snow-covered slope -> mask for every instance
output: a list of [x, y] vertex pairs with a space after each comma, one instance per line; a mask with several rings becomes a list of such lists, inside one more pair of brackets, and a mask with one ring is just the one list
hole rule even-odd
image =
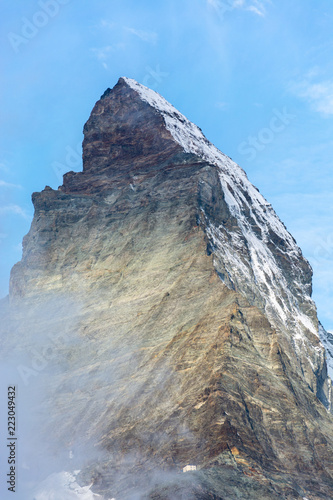
[[[129, 78], [124, 78], [127, 84], [139, 94], [141, 98], [155, 108], [163, 117], [167, 128], [174, 138], [183, 148], [185, 152], [195, 154], [218, 167], [225, 200], [229, 207], [231, 213], [237, 220], [239, 232], [227, 235], [222, 227], [217, 227], [207, 220], [207, 231], [213, 242], [217, 252], [222, 255], [229, 278], [237, 288], [242, 288], [245, 276], [248, 276], [248, 286], [257, 290], [258, 295], [265, 296], [265, 310], [273, 321], [279, 320], [287, 327], [293, 326], [295, 340], [302, 340], [302, 331], [304, 327], [310, 330], [313, 334], [318, 335], [318, 326], [303, 312], [297, 296], [299, 294], [310, 309], [315, 307], [310, 298], [310, 286], [301, 273], [294, 269], [295, 275], [299, 274], [299, 282], [294, 281], [293, 288], [299, 289], [296, 295], [290, 286], [274, 254], [268, 245], [274, 232], [274, 238], [281, 241], [279, 251], [283, 258], [297, 262], [302, 256], [301, 250], [278, 217], [271, 206], [260, 193], [249, 181], [243, 169], [209, 142], [198, 127], [190, 121], [160, 95]], [[231, 249], [243, 246], [245, 240], [248, 251], [248, 257], [241, 259]], [[284, 300], [278, 300], [281, 295]]]
[[199, 128], [191, 122], [160, 95], [129, 78], [123, 78], [124, 82], [139, 94], [140, 98], [151, 106], [163, 117], [167, 130], [186, 153], [195, 154], [209, 164], [217, 167], [224, 198], [232, 223], [228, 224], [223, 221], [212, 220], [202, 207], [201, 218], [212, 247], [215, 266], [225, 284], [245, 295], [250, 302], [262, 309], [273, 326], [291, 338], [304, 373], [308, 373], [308, 383], [313, 386], [309, 379], [323, 370], [324, 360], [324, 350], [319, 340], [318, 325], [315, 305], [311, 298], [312, 288], [312, 270], [297, 244], [278, 217], [272, 207], [250, 182], [242, 168], [210, 143]]

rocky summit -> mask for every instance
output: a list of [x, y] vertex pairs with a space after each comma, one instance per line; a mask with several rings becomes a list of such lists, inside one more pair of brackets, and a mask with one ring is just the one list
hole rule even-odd
[[83, 172], [68, 172], [58, 190], [48, 187], [32, 196], [35, 212], [30, 231], [23, 241], [23, 257], [11, 272], [9, 300], [3, 303], [2, 350], [5, 360], [15, 351], [14, 371], [20, 378], [20, 391], [29, 411], [19, 419], [28, 428], [21, 453], [28, 466], [35, 500], [58, 497], [45, 496], [65, 476], [71, 496], [60, 493], [59, 498], [181, 500], [230, 500], [333, 499], [333, 429], [331, 380], [326, 366], [332, 367], [332, 337], [320, 326], [311, 296], [312, 270], [296, 243], [270, 205], [248, 179], [244, 171], [208, 141], [201, 130], [155, 92], [128, 78], [121, 78], [115, 87], [107, 90], [95, 106], [84, 128]]

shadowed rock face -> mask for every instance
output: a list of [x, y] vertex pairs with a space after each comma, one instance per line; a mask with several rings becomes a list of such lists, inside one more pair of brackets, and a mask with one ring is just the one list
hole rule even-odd
[[166, 160], [169, 164], [171, 158], [178, 152], [182, 152], [182, 148], [175, 142], [166, 127], [162, 116], [127, 85], [120, 81], [111, 92], [109, 88], [96, 104], [89, 119], [84, 128], [83, 159], [83, 171], [90, 174], [96, 172], [100, 174], [103, 170], [114, 176], [121, 174], [124, 180], [125, 174], [133, 175], [137, 169], [148, 172], [162, 166]]
[[[84, 129], [83, 172], [65, 174], [63, 186], [56, 190], [49, 188], [33, 195], [35, 214], [30, 232], [24, 239], [23, 259], [12, 270], [10, 293], [11, 320], [23, 352], [50, 331], [66, 331], [65, 340], [57, 347], [43, 378], [48, 393], [43, 403], [49, 414], [43, 430], [55, 438], [48, 443], [53, 452], [74, 449], [83, 484], [94, 483], [93, 489], [107, 498], [167, 500], [186, 499], [327, 499], [333, 497], [333, 421], [329, 413], [331, 393], [324, 352], [318, 336], [318, 321], [311, 297], [311, 270], [296, 244], [268, 204], [250, 184], [242, 170], [228, 158], [215, 150], [194, 126], [156, 94], [128, 79], [121, 79], [113, 90], [108, 89], [94, 108]], [[186, 464], [197, 464], [197, 472], [180, 473]]]

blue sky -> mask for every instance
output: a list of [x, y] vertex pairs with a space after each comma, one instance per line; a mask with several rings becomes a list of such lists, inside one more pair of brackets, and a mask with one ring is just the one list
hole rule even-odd
[[2, 3], [1, 98], [0, 171], [0, 296], [7, 294], [10, 267], [21, 258], [21, 238], [28, 232], [33, 212], [30, 193], [42, 190], [47, 184], [56, 189], [65, 171], [81, 169], [80, 148], [83, 126], [94, 104], [107, 87], [112, 87], [120, 76], [129, 76], [155, 89], [200, 127], [208, 138], [243, 167], [251, 180], [271, 203], [308, 258], [314, 270], [314, 294], [320, 318], [326, 328], [333, 329], [333, 177], [332, 173], [333, 159], [333, 4], [330, 0], [166, 0], [159, 2], [148, 0], [96, 0], [89, 2], [74, 0], [18, 0]]

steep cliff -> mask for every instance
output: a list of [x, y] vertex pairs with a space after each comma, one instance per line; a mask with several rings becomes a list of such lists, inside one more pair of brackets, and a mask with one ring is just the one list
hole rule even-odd
[[[33, 195], [35, 214], [29, 234], [23, 240], [23, 258], [12, 270], [10, 289], [10, 312], [7, 327], [24, 353], [37, 343], [47, 350], [49, 337], [63, 336], [47, 363], [44, 404], [49, 416], [42, 425], [46, 436], [52, 428], [52, 441], [44, 440], [49, 457], [58, 450], [74, 450], [75, 466], [82, 468], [80, 480], [105, 498], [128, 499], [142, 498], [159, 499], [325, 499], [333, 497], [333, 424], [331, 409], [331, 386], [315, 306], [311, 298], [311, 269], [294, 240], [275, 213], [237, 164], [210, 144], [201, 131], [159, 95], [130, 79], [122, 78], [112, 90], [108, 89], [96, 104], [84, 128], [83, 173], [68, 172], [58, 190], [48, 189]], [[196, 464], [198, 471], [179, 474], [187, 464]]]

